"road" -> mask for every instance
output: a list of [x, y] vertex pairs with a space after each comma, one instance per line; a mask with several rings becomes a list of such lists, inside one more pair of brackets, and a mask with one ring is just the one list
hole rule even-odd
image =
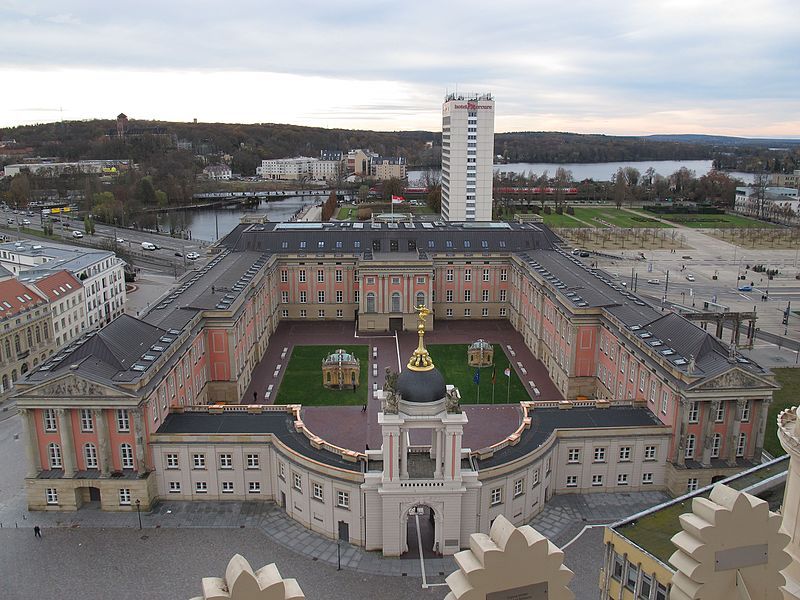
[[[200, 263], [205, 257], [205, 252], [208, 242], [201, 240], [184, 240], [157, 233], [116, 227], [95, 223], [95, 235], [86, 235], [83, 220], [71, 220], [54, 223], [54, 241], [67, 244], [115, 250], [122, 249], [136, 266], [143, 263], [160, 272], [175, 276], [192, 267], [194, 262], [185, 258], [187, 253], [196, 252], [201, 256]], [[5, 234], [12, 241], [19, 239], [36, 239], [35, 235], [26, 235], [25, 228], [42, 233], [41, 215], [33, 210], [29, 216], [21, 211], [17, 214], [10, 210], [0, 211], [0, 233]], [[141, 242], [149, 242], [158, 246], [159, 250], [151, 251], [142, 249]], [[78, 231], [84, 234], [83, 238], [77, 239], [72, 236], [72, 231]], [[23, 224], [24, 219], [30, 220], [30, 224]], [[117, 239], [124, 240], [117, 244]]]

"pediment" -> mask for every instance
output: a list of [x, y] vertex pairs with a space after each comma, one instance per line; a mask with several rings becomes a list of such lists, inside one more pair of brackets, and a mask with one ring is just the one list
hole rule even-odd
[[112, 386], [102, 384], [74, 374], [67, 374], [28, 388], [18, 394], [16, 398], [40, 398], [44, 397], [54, 399], [81, 398], [107, 398], [111, 397], [122, 398], [131, 398], [133, 395]]
[[732, 389], [777, 388], [777, 384], [766, 378], [759, 377], [740, 368], [734, 368], [723, 373], [692, 388], [695, 390], [707, 390], [711, 391]]

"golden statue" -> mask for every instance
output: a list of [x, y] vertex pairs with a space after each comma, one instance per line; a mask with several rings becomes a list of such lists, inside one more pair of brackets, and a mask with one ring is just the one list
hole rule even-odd
[[428, 371], [434, 368], [433, 362], [424, 344], [425, 323], [427, 315], [432, 312], [423, 305], [414, 308], [418, 314], [418, 327], [419, 343], [408, 363], [407, 368], [414, 371]]

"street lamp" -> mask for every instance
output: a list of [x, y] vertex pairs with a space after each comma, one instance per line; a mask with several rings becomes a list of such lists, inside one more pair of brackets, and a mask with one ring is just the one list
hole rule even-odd
[[142, 525], [140, 509], [140, 500], [136, 499], [135, 503], [137, 511], [139, 530], [142, 530]]

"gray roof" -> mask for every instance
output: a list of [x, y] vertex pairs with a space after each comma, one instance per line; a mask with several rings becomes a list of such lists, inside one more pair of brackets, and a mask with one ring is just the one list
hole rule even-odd
[[0, 249], [20, 255], [31, 257], [46, 258], [46, 262], [33, 266], [21, 265], [22, 271], [20, 278], [23, 282], [28, 278], [35, 278], [50, 274], [54, 271], [67, 270], [75, 274], [104, 260], [115, 257], [114, 253], [110, 251], [63, 245], [45, 241], [38, 241], [22, 240], [18, 242], [8, 242], [0, 244]]

